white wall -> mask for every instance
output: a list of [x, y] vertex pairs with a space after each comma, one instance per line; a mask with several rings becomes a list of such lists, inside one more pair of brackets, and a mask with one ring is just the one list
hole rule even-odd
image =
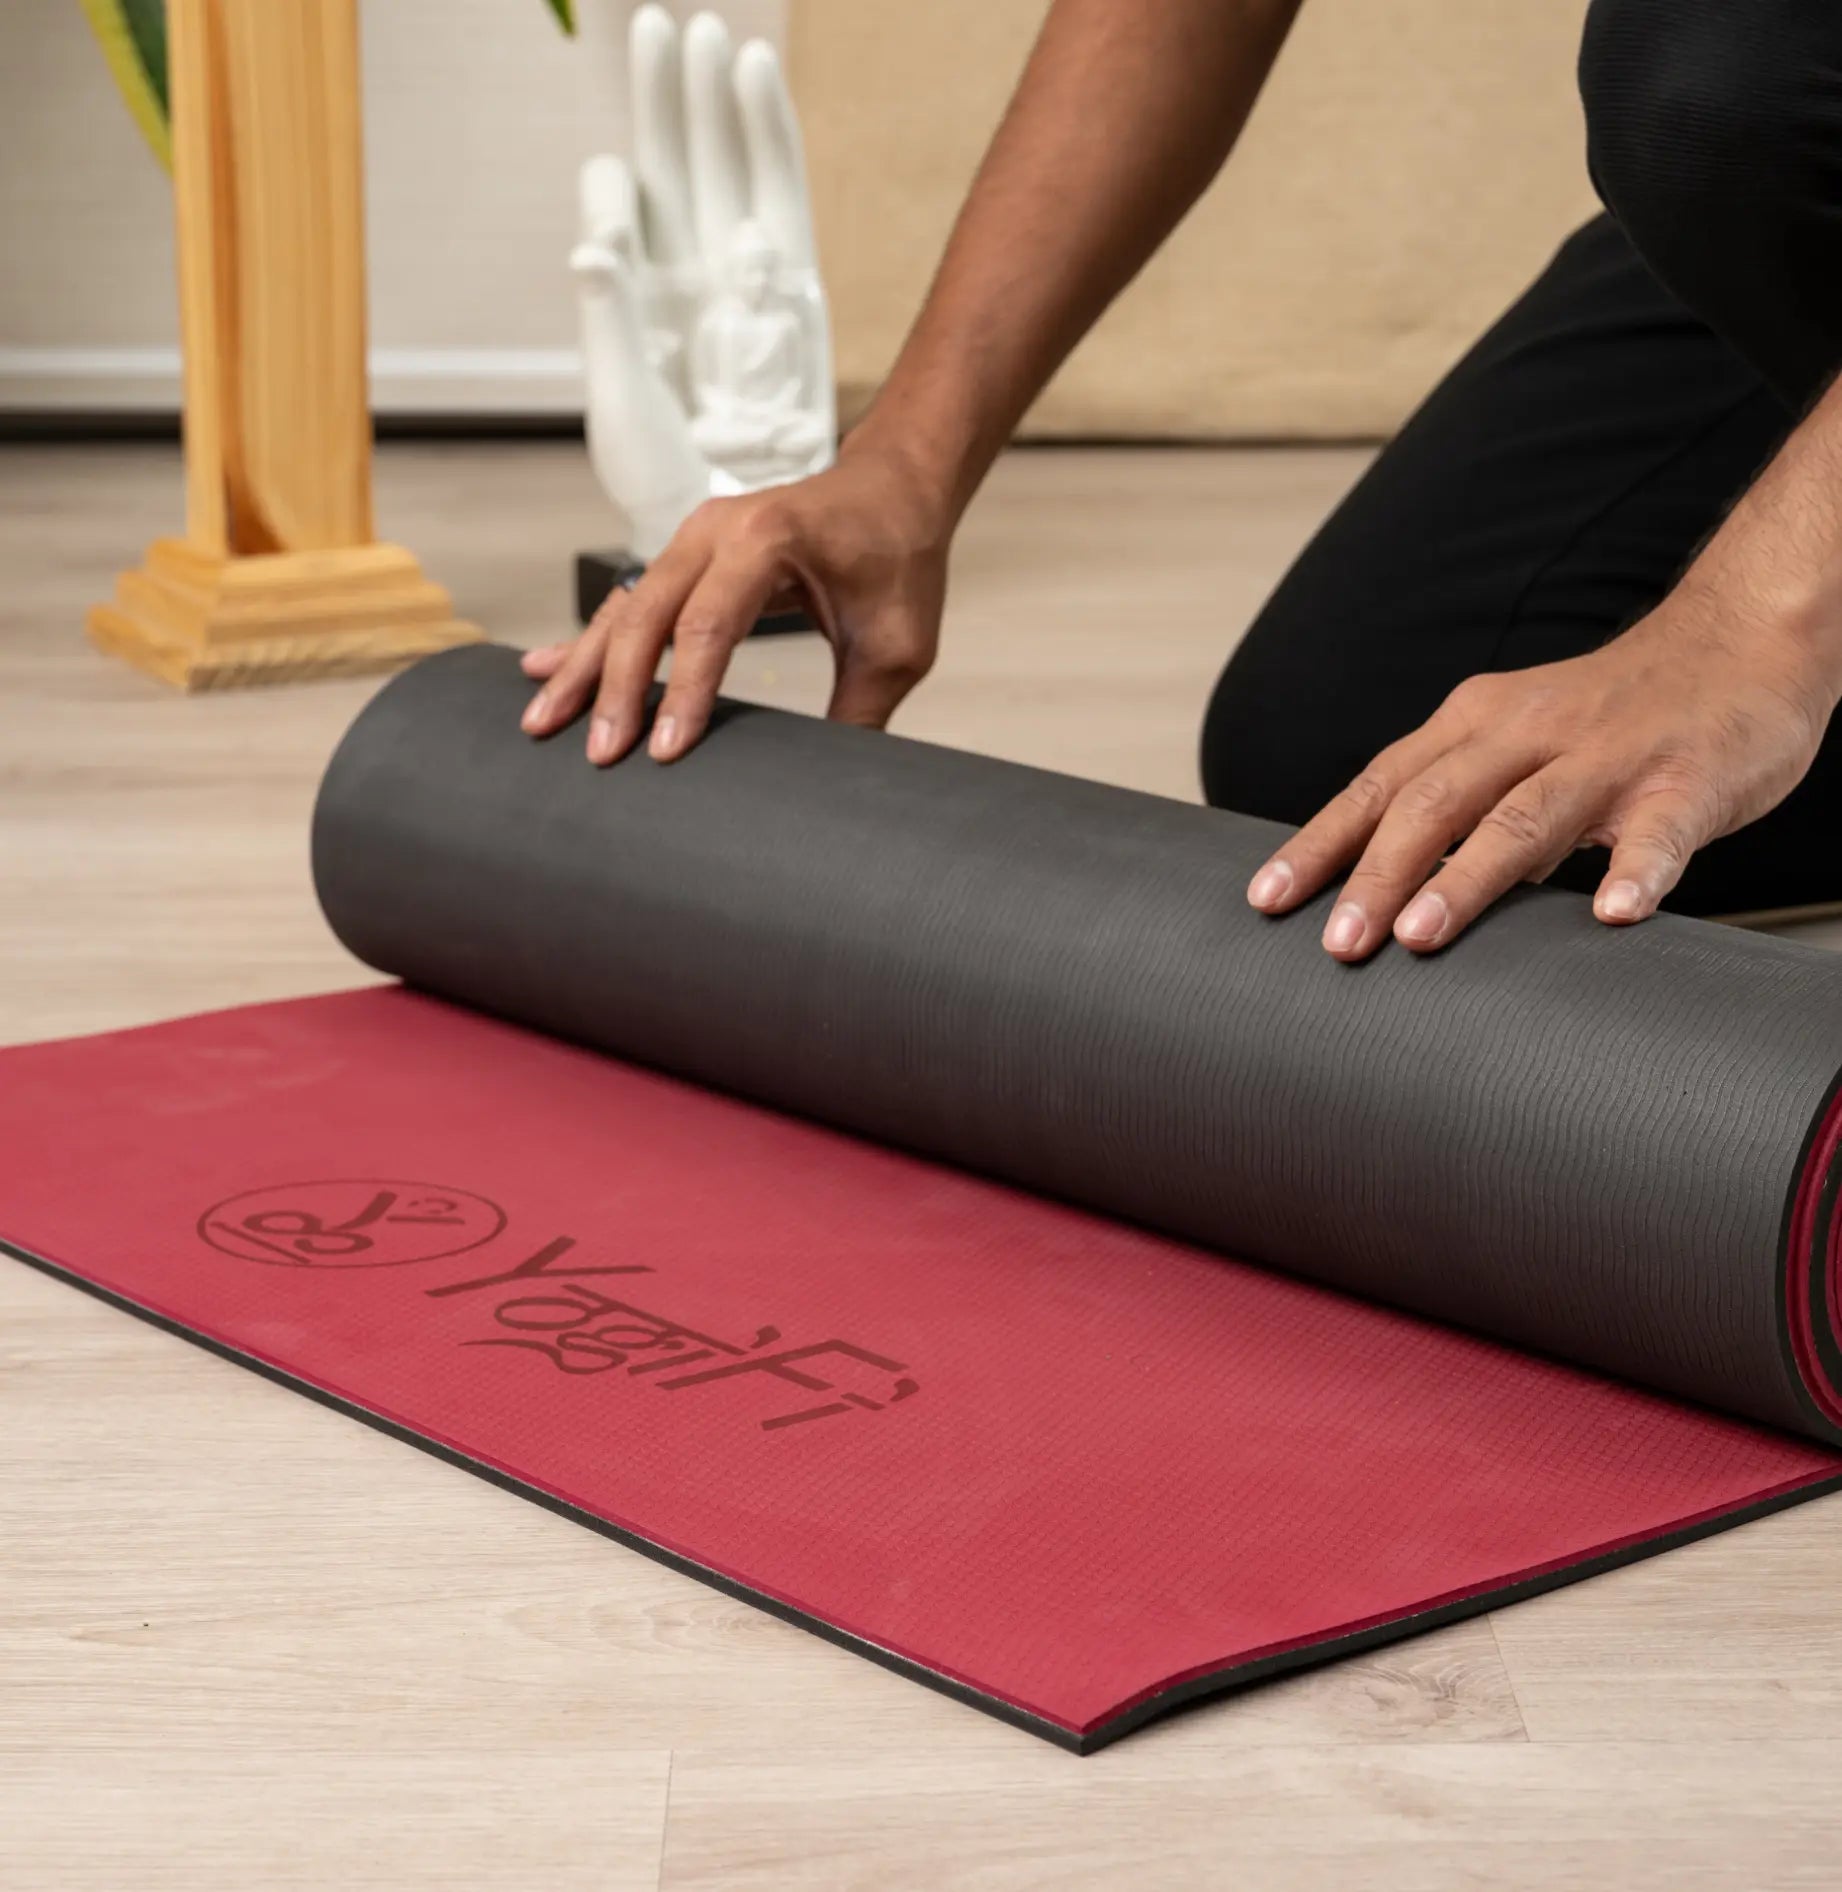
[[[581, 0], [582, 36], [571, 42], [556, 29], [543, 0], [363, 0], [374, 398], [381, 411], [580, 411], [574, 311], [565, 259], [574, 235], [574, 171], [591, 151], [624, 146], [626, 113], [622, 49], [631, 0]], [[76, 0], [6, 0], [0, 51], [0, 408], [172, 409], [177, 403], [177, 328], [167, 181], [122, 108]], [[720, 0], [737, 35], [781, 32], [784, 0]]]

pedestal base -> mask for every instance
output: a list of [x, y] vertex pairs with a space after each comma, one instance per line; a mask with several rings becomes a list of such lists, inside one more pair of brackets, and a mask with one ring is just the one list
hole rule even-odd
[[114, 600], [91, 609], [87, 629], [100, 648], [187, 692], [386, 669], [451, 645], [481, 641], [479, 629], [454, 618], [448, 592], [425, 577], [412, 553], [389, 544], [219, 559], [174, 539], [153, 544], [141, 569], [121, 575]]
[[[579, 622], [586, 625], [612, 590], [632, 587], [644, 573], [645, 564], [623, 550], [578, 553], [575, 565], [576, 608]], [[757, 621], [751, 635], [767, 635], [818, 630], [817, 624], [803, 608], [766, 615]]]

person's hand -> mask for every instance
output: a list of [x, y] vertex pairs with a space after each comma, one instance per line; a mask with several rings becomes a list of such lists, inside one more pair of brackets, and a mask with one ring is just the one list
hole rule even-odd
[[1443, 948], [1495, 900], [1519, 882], [1544, 880], [1576, 847], [1608, 845], [1612, 858], [1594, 899], [1595, 916], [1611, 925], [1641, 921], [1657, 909], [1697, 849], [1761, 816], [1779, 802], [1807, 773], [1837, 700], [1834, 667], [1816, 661], [1806, 640], [1720, 623], [1706, 604], [1678, 593], [1625, 634], [1586, 656], [1518, 672], [1477, 676], [1460, 685], [1428, 722], [1389, 748], [1259, 870], [1247, 891], [1252, 906], [1277, 916], [1303, 903], [1355, 862], [1323, 932], [1324, 949], [1345, 962], [1365, 959], [1390, 937], [1418, 953]]
[[693, 513], [631, 591], [613, 592], [581, 637], [527, 653], [524, 672], [543, 684], [522, 717], [528, 734], [550, 736], [590, 708], [586, 754], [599, 766], [612, 763], [633, 747], [644, 727], [644, 699], [667, 643], [674, 649], [670, 676], [652, 728], [648, 753], [664, 762], [683, 756], [704, 733], [732, 652], [765, 611], [797, 603], [809, 611], [834, 649], [835, 681], [827, 714], [835, 720], [880, 727], [934, 662], [944, 597], [950, 520], [900, 456], [848, 444], [835, 467], [785, 487], [706, 502]]

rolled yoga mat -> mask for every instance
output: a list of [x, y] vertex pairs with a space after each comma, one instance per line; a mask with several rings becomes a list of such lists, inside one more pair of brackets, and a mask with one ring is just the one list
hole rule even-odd
[[1185, 1700], [1480, 1610], [1817, 1494], [1842, 1482], [1836, 1199], [1842, 962], [1810, 948], [1671, 916], [1614, 932], [1571, 894], [1521, 890], [1442, 955], [1340, 966], [1318, 948], [1322, 904], [1278, 923], [1251, 912], [1241, 890], [1281, 831], [1267, 824], [847, 727], [731, 704], [687, 760], [589, 769], [575, 734], [539, 745], [517, 731], [528, 688], [510, 651], [476, 646], [425, 660], [375, 698], [330, 764], [314, 821], [314, 874], [328, 920], [358, 957], [407, 983], [0, 1053], [0, 1231], [20, 1256], [898, 1669], [1082, 1752]]

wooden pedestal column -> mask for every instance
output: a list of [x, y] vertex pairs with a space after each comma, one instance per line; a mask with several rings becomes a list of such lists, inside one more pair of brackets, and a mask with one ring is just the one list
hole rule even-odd
[[168, 0], [170, 89], [183, 348], [187, 493], [186, 537], [155, 542], [140, 569], [121, 576], [114, 600], [91, 610], [88, 630], [99, 646], [189, 690], [380, 668], [481, 634], [453, 617], [449, 594], [425, 577], [409, 551], [374, 540], [367, 377], [357, 0]]

